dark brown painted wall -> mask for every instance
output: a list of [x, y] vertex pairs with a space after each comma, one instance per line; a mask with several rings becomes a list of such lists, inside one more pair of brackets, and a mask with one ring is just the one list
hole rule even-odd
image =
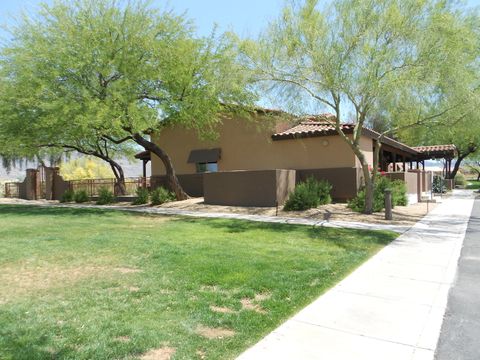
[[330, 168], [326, 169], [319, 169], [297, 170], [297, 177], [296, 182], [298, 183], [304, 181], [311, 176], [318, 180], [327, 180], [332, 186], [332, 198], [336, 201], [346, 201], [351, 199], [356, 196], [358, 189], [360, 186], [360, 169], [354, 168]]
[[[203, 186], [203, 174], [189, 174], [185, 175], [177, 175], [179, 181], [183, 188], [189, 196], [196, 197], [201, 197], [204, 195]], [[151, 176], [151, 185], [152, 189], [154, 189], [161, 186], [165, 187], [167, 183], [166, 176]]]
[[289, 170], [278, 169], [274, 170], [240, 171], [235, 171], [211, 173], [205, 173], [203, 181], [205, 203], [208, 204], [238, 206], [270, 206], [283, 205], [289, 193], [294, 190], [295, 182], [295, 170]]

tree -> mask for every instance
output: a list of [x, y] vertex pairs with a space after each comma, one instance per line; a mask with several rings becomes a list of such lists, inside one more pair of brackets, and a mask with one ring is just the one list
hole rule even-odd
[[104, 0], [60, 0], [51, 5], [43, 4], [36, 18], [25, 17], [14, 30], [15, 38], [2, 52], [2, 67], [15, 69], [7, 72], [3, 79], [22, 84], [22, 102], [29, 108], [40, 108], [42, 112], [32, 111], [31, 118], [47, 127], [50, 122], [62, 121], [67, 129], [74, 123], [82, 131], [88, 130], [96, 134], [92, 140], [102, 139], [117, 145], [134, 142], [159, 157], [165, 166], [169, 187], [180, 200], [187, 196], [179, 184], [170, 156], [149, 137], [174, 123], [198, 131], [199, 136], [214, 136], [215, 125], [220, 121], [218, 113], [225, 110], [222, 104], [251, 104], [254, 98], [253, 92], [248, 90], [248, 76], [236, 62], [237, 57], [227, 35], [199, 38], [194, 35], [194, 28], [184, 15], [177, 15], [170, 11], [160, 11], [149, 6], [145, 2]]
[[[456, 59], [455, 55], [471, 44], [460, 36], [466, 36], [467, 40], [475, 35], [464, 20], [466, 15], [459, 10], [454, 10], [448, 1], [400, 0], [336, 0], [321, 10], [317, 0], [307, 0], [302, 4], [293, 3], [285, 8], [280, 19], [272, 23], [267, 31], [256, 41], [246, 40], [241, 44], [247, 66], [256, 71], [257, 79], [280, 98], [300, 103], [306, 99], [334, 113], [337, 132], [348, 145], [361, 163], [365, 188], [365, 213], [373, 212], [373, 193], [382, 138], [398, 129], [389, 125], [376, 141], [373, 171], [369, 170], [367, 159], [359, 144], [364, 124], [382, 118], [376, 115], [387, 114], [388, 123], [395, 123], [389, 119], [399, 106], [407, 116], [401, 124], [402, 128], [435, 122], [441, 115], [451, 112], [453, 107], [441, 107], [436, 101], [438, 83], [443, 79], [442, 75], [449, 68], [458, 69], [465, 65], [462, 58]], [[346, 120], [343, 113], [351, 109], [354, 115], [355, 126], [352, 137], [343, 132], [340, 124]], [[418, 107], [428, 107], [433, 111], [419, 112]]]
[[81, 157], [83, 158], [78, 158], [62, 163], [60, 167], [60, 173], [62, 177], [66, 180], [100, 179], [111, 178], [112, 174], [110, 167], [102, 162], [95, 158], [89, 157]]

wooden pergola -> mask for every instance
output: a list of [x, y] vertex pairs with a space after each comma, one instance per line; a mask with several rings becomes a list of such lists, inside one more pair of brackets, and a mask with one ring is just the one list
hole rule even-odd
[[382, 141], [382, 149], [379, 155], [379, 171], [394, 171], [392, 172], [412, 170], [415, 168], [425, 170], [425, 160], [445, 160], [443, 172], [443, 175], [448, 178], [451, 173], [451, 168], [452, 161], [457, 155], [457, 151], [455, 145], [438, 145], [428, 146], [410, 147], [402, 143], [396, 141], [390, 138], [384, 138]]
[[152, 160], [151, 159], [150, 151], [144, 151], [135, 155], [135, 158], [141, 160], [142, 160], [143, 166], [143, 178], [146, 178], [147, 176], [147, 163]]
[[452, 167], [452, 161], [457, 155], [457, 150], [454, 144], [449, 144], [447, 145], [421, 146], [412, 148], [419, 152], [419, 154], [416, 161], [420, 161], [424, 164], [425, 160], [437, 160], [441, 159], [445, 160], [443, 171], [443, 175], [447, 178], [450, 178]]

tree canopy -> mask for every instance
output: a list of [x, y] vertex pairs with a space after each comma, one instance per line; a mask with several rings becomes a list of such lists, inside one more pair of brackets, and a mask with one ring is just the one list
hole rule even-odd
[[59, 0], [50, 5], [43, 4], [36, 17], [26, 17], [13, 29], [14, 39], [1, 50], [2, 89], [8, 100], [0, 103], [0, 115], [13, 119], [24, 134], [35, 136], [30, 132], [43, 133], [60, 143], [64, 138], [87, 139], [96, 145], [98, 141], [108, 141], [108, 146], [112, 147], [132, 141], [159, 156], [165, 165], [170, 186], [180, 199], [186, 197], [176, 178], [174, 168], [168, 155], [149, 138], [152, 133], [160, 131], [162, 127], [177, 124], [196, 130], [200, 136], [211, 136], [219, 120], [218, 113], [225, 110], [222, 104], [252, 104], [255, 95], [248, 87], [248, 73], [242, 70], [228, 36], [213, 34], [206, 38], [196, 37], [192, 23], [186, 17], [167, 10], [161, 11], [150, 6], [145, 2], [122, 2], [111, 0]]
[[[303, 104], [306, 99], [336, 115], [336, 127], [339, 134], [350, 147], [362, 165], [366, 191], [365, 212], [370, 213], [372, 209], [373, 191], [381, 142], [377, 140], [376, 154], [372, 173], [359, 143], [363, 126], [372, 120], [372, 115], [384, 114], [389, 123], [383, 136], [396, 130], [395, 116], [402, 116], [401, 128], [434, 123], [442, 114], [453, 112], [455, 104], [438, 101], [439, 91], [446, 81], [454, 81], [456, 86], [463, 86], [455, 77], [472, 58], [460, 56], [470, 50], [477, 37], [478, 20], [474, 21], [461, 9], [454, 7], [453, 2], [430, 0], [335, 0], [322, 8], [317, 0], [307, 0], [301, 3], [293, 2], [286, 6], [280, 18], [270, 24], [268, 30], [255, 41], [247, 40], [243, 42], [242, 47], [246, 62], [256, 73], [257, 80], [284, 102]], [[353, 137], [347, 136], [340, 127], [341, 122], [356, 122]], [[345, 116], [350, 111], [354, 113], [353, 117]]]

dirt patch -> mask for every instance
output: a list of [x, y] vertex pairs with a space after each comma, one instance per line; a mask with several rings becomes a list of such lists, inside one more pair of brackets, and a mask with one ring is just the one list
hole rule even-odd
[[[321, 206], [317, 208], [304, 211], [294, 212], [286, 212], [280, 207], [278, 213], [278, 217], [308, 218], [314, 220], [322, 221], [326, 219], [333, 221], [361, 222], [398, 225], [408, 226], [413, 225], [420, 220], [430, 211], [435, 208], [436, 203], [419, 203], [407, 206], [397, 206], [393, 211], [393, 221], [385, 221], [383, 212], [367, 215], [355, 212], [348, 208], [346, 203], [336, 203]], [[272, 216], [276, 215], [276, 207], [246, 207], [230, 206], [208, 205], [203, 203], [203, 198], [193, 198], [187, 200], [168, 203], [158, 206], [161, 208], [178, 209], [191, 211], [224, 213]]]
[[256, 312], [260, 314], [265, 314], [266, 312], [260, 305], [256, 304], [251, 300], [253, 299], [245, 298], [241, 300], [242, 309], [245, 310], [255, 311]]
[[232, 337], [235, 335], [235, 331], [231, 330], [232, 329], [220, 328], [213, 328], [204, 326], [200, 326], [196, 328], [196, 333], [206, 338], [211, 339], [221, 339], [225, 338]]
[[173, 356], [176, 351], [176, 349], [167, 346], [160, 348], [151, 350], [140, 357], [141, 360], [169, 360]]
[[206, 359], [206, 352], [202, 350], [198, 350], [196, 351], [196, 355], [197, 355], [199, 359], [203, 360]]
[[67, 284], [70, 286], [77, 282], [85, 279], [94, 277], [101, 274], [103, 277], [108, 268], [97, 266], [67, 267], [54, 266], [18, 267], [10, 266], [8, 267], [0, 267], [0, 303], [5, 303], [17, 297], [22, 296], [29, 295], [38, 291], [59, 287], [63, 287]]
[[138, 287], [132, 286], [127, 289], [131, 292], [137, 292], [141, 289]]
[[120, 336], [115, 338], [116, 341], [125, 343], [131, 341], [131, 338], [127, 336]]
[[219, 313], [226, 313], [230, 314], [235, 313], [235, 311], [229, 308], [225, 307], [220, 307], [211, 305], [210, 308], [211, 311]]
[[271, 297], [271, 294], [269, 293], [260, 293], [255, 295], [254, 300], [259, 302], [267, 300]]
[[142, 272], [142, 270], [133, 268], [123, 267], [117, 267], [119, 268], [114, 268], [114, 271], [118, 272], [122, 274], [126, 274]]

